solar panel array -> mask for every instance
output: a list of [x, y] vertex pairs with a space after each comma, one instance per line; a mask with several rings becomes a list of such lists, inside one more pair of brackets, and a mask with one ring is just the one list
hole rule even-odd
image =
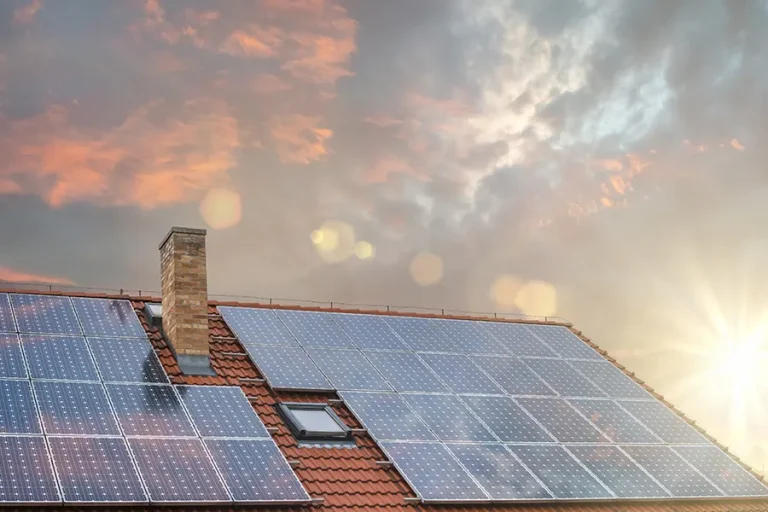
[[0, 461], [0, 504], [87, 503], [197, 503], [239, 502], [300, 503], [310, 498], [239, 387], [172, 386], [129, 301], [0, 293]]
[[560, 326], [260, 309], [219, 307], [224, 318], [274, 389], [335, 389], [422, 499], [435, 502], [636, 499], [768, 496], [768, 488], [647, 391], [565, 327]]

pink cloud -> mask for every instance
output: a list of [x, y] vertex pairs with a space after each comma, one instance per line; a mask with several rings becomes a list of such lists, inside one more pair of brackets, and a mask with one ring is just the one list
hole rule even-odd
[[76, 284], [71, 280], [66, 278], [29, 273], [17, 271], [6, 267], [0, 267], [0, 282], [21, 283], [28, 283], [45, 284], [69, 286]]

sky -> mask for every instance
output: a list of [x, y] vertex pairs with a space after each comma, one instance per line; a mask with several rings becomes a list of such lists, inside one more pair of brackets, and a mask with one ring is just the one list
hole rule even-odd
[[236, 295], [564, 317], [758, 470], [768, 466], [768, 297], [765, 284], [768, 234], [768, 3], [755, 0], [386, 0], [157, 0], [93, 1], [5, 0], [0, 7], [0, 281], [133, 290], [159, 290], [159, 243], [171, 226], [207, 227], [209, 290], [212, 295]]

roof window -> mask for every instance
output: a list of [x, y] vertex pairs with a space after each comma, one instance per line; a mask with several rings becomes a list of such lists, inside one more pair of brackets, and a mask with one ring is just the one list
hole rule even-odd
[[285, 402], [279, 404], [278, 408], [281, 415], [286, 422], [293, 434], [298, 440], [309, 441], [346, 441], [351, 439], [352, 432], [327, 404], [321, 403], [289, 403]]

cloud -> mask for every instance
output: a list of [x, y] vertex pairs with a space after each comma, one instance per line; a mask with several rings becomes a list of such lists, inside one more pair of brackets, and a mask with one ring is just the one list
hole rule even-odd
[[745, 147], [735, 138], [730, 141], [731, 148], [732, 147], [735, 149], [740, 151], [745, 149]]
[[282, 31], [275, 27], [263, 27], [256, 25], [252, 25], [248, 30], [235, 30], [219, 47], [220, 51], [234, 56], [249, 57], [262, 57], [267, 58], [276, 56], [279, 49], [282, 45], [284, 41], [284, 35]]
[[28, 273], [14, 270], [10, 268], [0, 266], [0, 282], [21, 283], [27, 283], [44, 284], [70, 286], [76, 284], [71, 280], [66, 278], [43, 275]]
[[251, 77], [249, 84], [249, 90], [257, 94], [264, 94], [266, 95], [279, 93], [289, 91], [293, 89], [293, 87], [290, 83], [276, 75], [267, 73], [261, 73]]
[[320, 116], [308, 116], [296, 114], [281, 117], [277, 116], [270, 119], [270, 135], [275, 145], [275, 149], [281, 162], [291, 164], [308, 164], [325, 158], [332, 152], [326, 147], [327, 142], [333, 135], [333, 130], [319, 126], [321, 120]]
[[42, 8], [42, 0], [30, 0], [28, 3], [14, 10], [13, 15], [13, 23], [18, 25], [29, 24], [33, 22], [36, 15]]

